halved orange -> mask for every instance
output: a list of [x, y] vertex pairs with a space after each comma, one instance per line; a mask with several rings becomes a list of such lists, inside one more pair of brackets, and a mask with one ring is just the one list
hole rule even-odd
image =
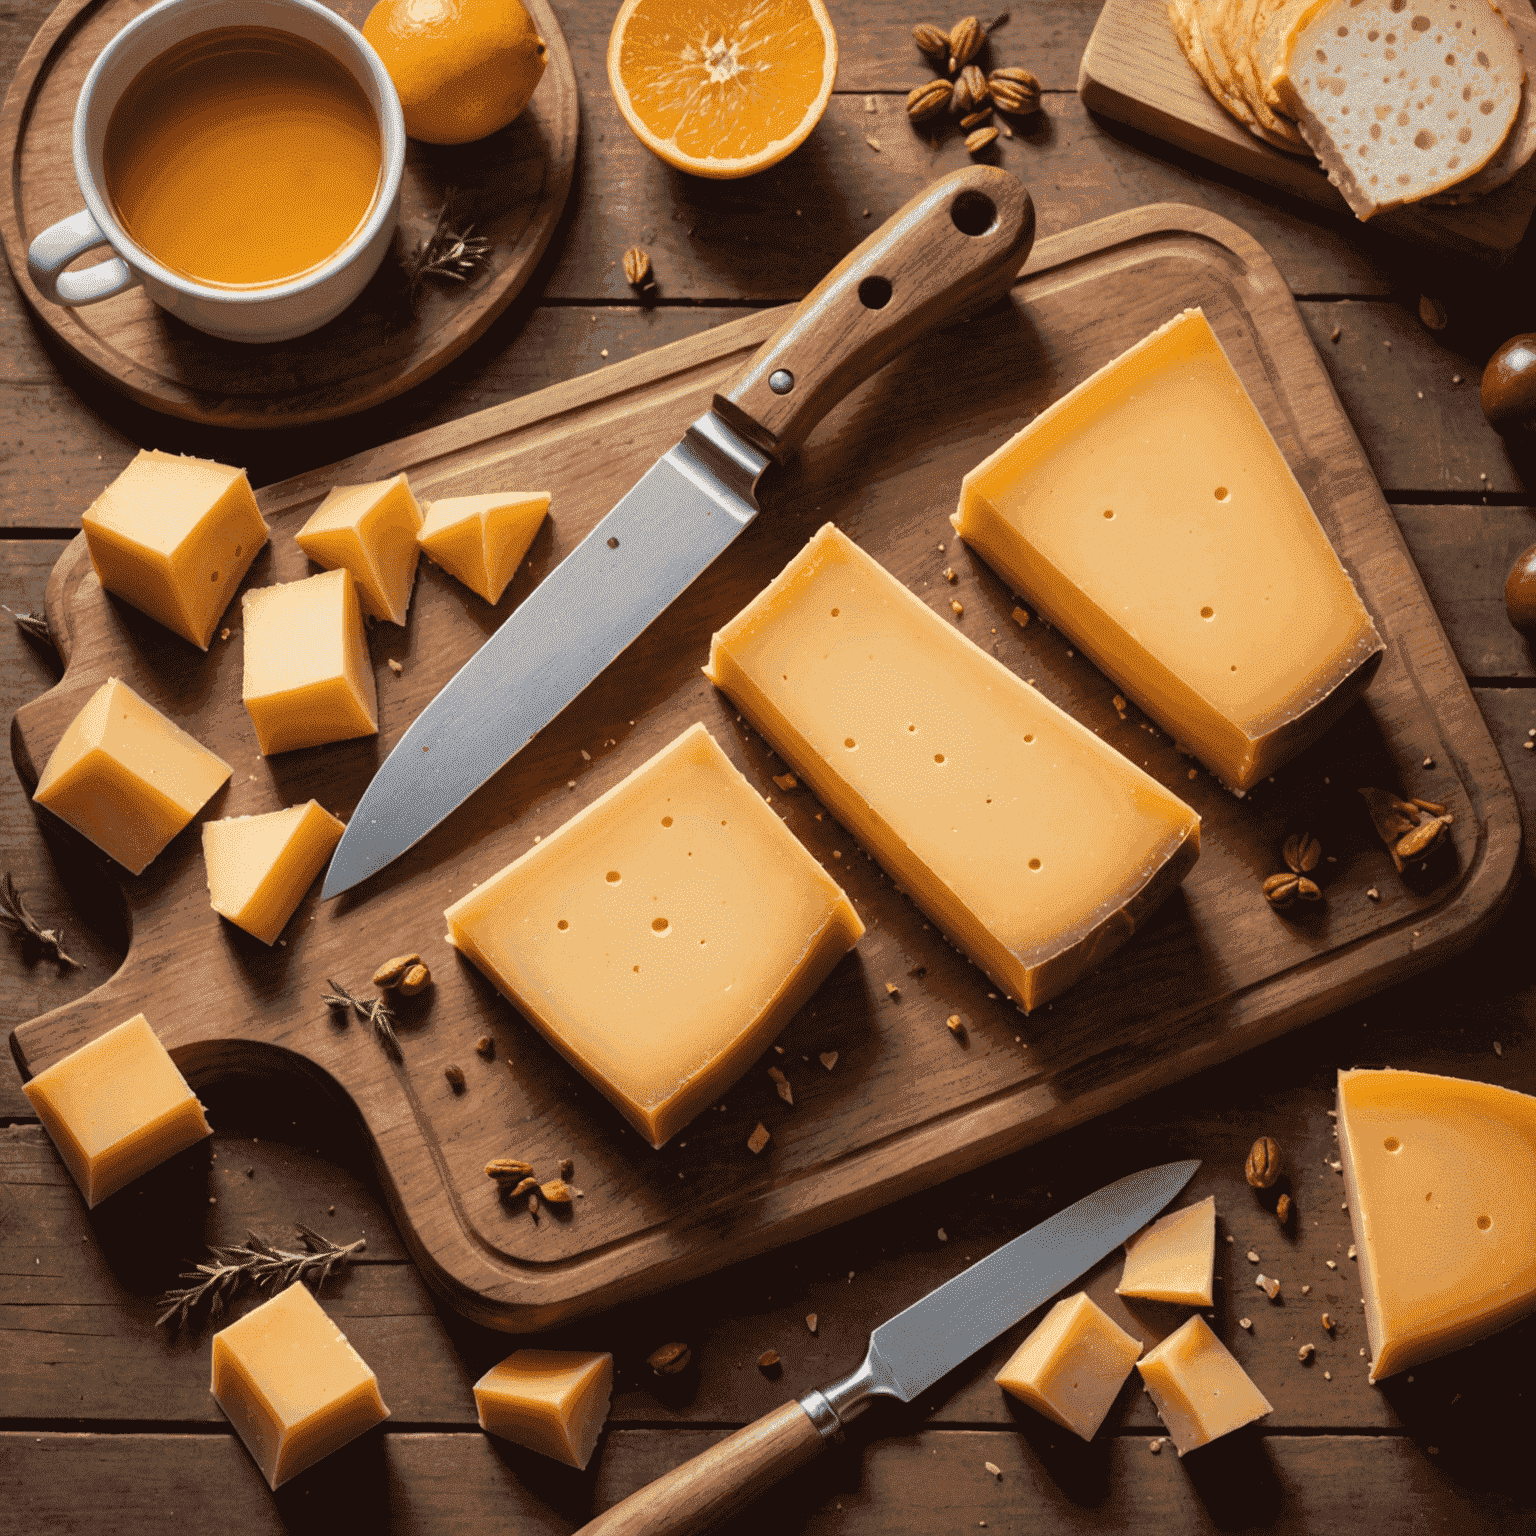
[[731, 178], [753, 174], [777, 163], [804, 141], [824, 113], [836, 78], [837, 38], [821, 0], [624, 0], [613, 26], [608, 53], [608, 72], [613, 95], [630, 128], [647, 147], [677, 169], [706, 177]]

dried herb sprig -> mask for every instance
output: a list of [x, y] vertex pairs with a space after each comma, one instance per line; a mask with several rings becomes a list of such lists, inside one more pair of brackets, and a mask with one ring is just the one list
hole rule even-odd
[[424, 285], [429, 278], [441, 278], [465, 284], [488, 264], [493, 248], [491, 240], [474, 234], [474, 224], [468, 224], [460, 231], [453, 227], [453, 205], [457, 190], [450, 188], [440, 209], [431, 234], [412, 248], [403, 263], [408, 285], [408, 299], [413, 312], [418, 306]]
[[380, 998], [365, 1001], [356, 997], [332, 979], [327, 978], [327, 984], [332, 990], [328, 993], [321, 993], [322, 1000], [330, 1006], [343, 1008], [355, 1013], [359, 1019], [371, 1026], [377, 1038], [389, 1056], [398, 1063], [404, 1060], [394, 1028], [395, 1014], [386, 1001]]
[[61, 964], [78, 968], [81, 963], [68, 955], [63, 948], [64, 934], [62, 929], [42, 928], [27, 908], [12, 876], [8, 871], [0, 884], [0, 926], [39, 946], [45, 955]]
[[52, 645], [52, 636], [45, 616], [32, 612], [18, 613], [0, 604], [10, 615], [17, 628], [29, 638]]
[[160, 1300], [165, 1309], [155, 1325], [178, 1329], [203, 1302], [208, 1302], [210, 1319], [219, 1317], [228, 1301], [247, 1281], [270, 1295], [298, 1281], [312, 1282], [317, 1292], [331, 1272], [344, 1267], [367, 1246], [364, 1237], [344, 1246], [336, 1244], [302, 1223], [296, 1226], [306, 1252], [282, 1250], [250, 1231], [245, 1245], [225, 1246], [209, 1245], [213, 1261], [201, 1263], [178, 1277], [195, 1283], [183, 1289], [168, 1291]]

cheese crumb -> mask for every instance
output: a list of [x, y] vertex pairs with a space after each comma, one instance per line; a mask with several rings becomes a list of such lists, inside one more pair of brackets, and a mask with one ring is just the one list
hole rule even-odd
[[1246, 1330], [1251, 1330], [1252, 1326], [1252, 1322], [1251, 1318], [1245, 1317], [1239, 1320], [1239, 1326]]
[[817, 1333], [818, 1329], [818, 1314], [812, 1313], [806, 1315], [805, 1321], [808, 1329], [813, 1335]]
[[1000, 1480], [1002, 1476], [1002, 1470], [990, 1460], [983, 1463], [986, 1471]]
[[963, 604], [958, 600], [951, 600], [950, 606], [952, 610], [957, 617], [963, 615], [964, 609]]
[[1021, 627], [1026, 627], [1030, 620], [1030, 615], [1024, 608], [1015, 606], [1012, 611], [1011, 616], [1014, 621]]
[[398, 676], [403, 674], [403, 664], [395, 658], [389, 658], [387, 664], [392, 673]]

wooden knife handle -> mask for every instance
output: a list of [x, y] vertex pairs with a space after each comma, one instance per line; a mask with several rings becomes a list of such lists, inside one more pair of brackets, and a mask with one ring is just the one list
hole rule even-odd
[[772, 1484], [819, 1453], [826, 1441], [799, 1403], [791, 1401], [626, 1498], [581, 1528], [576, 1536], [691, 1536], [708, 1530]]
[[996, 167], [974, 165], [945, 176], [914, 198], [845, 258], [799, 305], [795, 312], [714, 400], [714, 410], [734, 429], [776, 460], [785, 457], [829, 410], [869, 376], [928, 331], [986, 308], [1006, 292], [1028, 255], [1034, 239], [1035, 217], [1031, 196], [1016, 177]]

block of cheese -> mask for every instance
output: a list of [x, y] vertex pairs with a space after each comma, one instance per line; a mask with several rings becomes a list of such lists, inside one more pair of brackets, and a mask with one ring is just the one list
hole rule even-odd
[[347, 570], [334, 570], [295, 582], [248, 590], [243, 597], [244, 633], [243, 698], [264, 755], [374, 734], [377, 730], [376, 686], [363, 626], [356, 582]]
[[405, 624], [420, 551], [416, 535], [422, 524], [422, 513], [403, 473], [389, 480], [354, 486], [334, 487], [296, 535], [296, 541], [312, 561], [328, 569], [348, 569], [357, 581], [364, 611], [375, 619]]
[[302, 1282], [297, 1282], [213, 1336], [211, 1391], [273, 1490], [389, 1416], [373, 1372]]
[[934, 922], [1026, 1012], [1060, 992], [1126, 940], [1196, 861], [1200, 818], [1185, 804], [967, 639], [831, 525], [826, 525], [754, 601], [714, 637], [707, 674]]
[[216, 912], [270, 946], [276, 939], [342, 837], [346, 826], [312, 799], [305, 804], [269, 813], [206, 822], [203, 826], [203, 851], [211, 905]]
[[1126, 1243], [1126, 1258], [1117, 1294], [1198, 1307], [1210, 1307], [1213, 1299], [1215, 1220], [1214, 1196], [1193, 1206], [1176, 1210], [1154, 1221]]
[[576, 1468], [586, 1468], [608, 1414], [613, 1380], [613, 1358], [611, 1354], [529, 1348], [515, 1351], [478, 1380], [473, 1387], [480, 1425], [484, 1430]]
[[168, 719], [119, 679], [111, 678], [98, 689], [66, 729], [45, 767], [33, 797], [137, 876], [231, 776], [231, 767]]
[[1204, 317], [1196, 308], [1184, 312], [1067, 394], [964, 477], [955, 525], [962, 536], [1152, 718], [1232, 789], [1243, 792], [1320, 735], [1362, 691], [1382, 655], [1382, 641], [1300, 487]]
[[33, 1077], [23, 1088], [90, 1208], [164, 1160], [212, 1133], [199, 1102], [142, 1013], [103, 1034]]
[[448, 498], [429, 503], [416, 539], [427, 556], [491, 604], [497, 604], [547, 514], [551, 498], [549, 492], [511, 492]]
[[1338, 1135], [1364, 1300], [1373, 1382], [1498, 1331], [1536, 1308], [1536, 1097], [1484, 1083], [1404, 1070], [1341, 1071], [1338, 1086]]
[[245, 471], [209, 461], [148, 450], [140, 452], [82, 516], [82, 527], [95, 571], [101, 585], [204, 650], [250, 564], [266, 542], [269, 531], [257, 507]]
[[657, 1149], [741, 1075], [806, 1001], [864, 929], [846, 896], [728, 759], [702, 725], [695, 725], [561, 828], [446, 910], [450, 938]]
[[1271, 1405], [1198, 1313], [1143, 1357], [1138, 1367], [1155, 1406], [1181, 1456], [1271, 1412]]
[[1085, 1440], [1093, 1439], [1140, 1354], [1142, 1345], [1110, 1319], [1085, 1292], [1057, 1302], [994, 1379], [1006, 1391]]

